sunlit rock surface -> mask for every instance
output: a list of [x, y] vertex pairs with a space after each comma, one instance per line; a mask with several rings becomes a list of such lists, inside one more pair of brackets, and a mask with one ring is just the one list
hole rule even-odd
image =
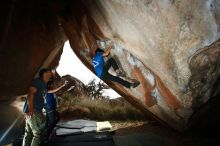
[[[36, 73], [41, 66], [56, 66], [60, 53], [60, 49], [67, 37], [73, 50], [86, 66], [92, 70], [92, 59], [94, 52], [98, 45], [104, 48], [112, 41], [114, 45], [110, 55], [114, 57], [127, 74], [128, 79], [134, 78], [140, 81], [141, 85], [134, 89], [127, 89], [117, 84], [110, 82], [107, 83], [127, 100], [146, 114], [151, 117], [176, 129], [182, 130], [186, 128], [189, 117], [211, 99], [219, 96], [220, 34], [220, 0], [189, 0], [185, 1], [169, 0], [87, 0], [62, 1], [60, 0], [46, 2], [42, 1], [37, 2], [29, 1], [23, 5], [20, 0], [12, 2], [8, 2], [4, 9], [7, 15], [3, 13], [4, 17], [2, 17], [4, 24], [1, 30], [1, 69], [4, 68], [1, 72], [0, 86], [3, 90], [2, 95], [16, 94], [26, 90], [27, 84]], [[49, 56], [56, 48], [58, 53]], [[203, 112], [209, 112], [208, 108]], [[25, 13], [26, 10], [31, 13]]]

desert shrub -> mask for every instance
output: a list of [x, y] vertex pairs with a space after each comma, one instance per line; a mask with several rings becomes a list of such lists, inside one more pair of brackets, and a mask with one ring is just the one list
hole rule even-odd
[[59, 104], [59, 110], [62, 116], [66, 118], [68, 117], [71, 118], [87, 118], [97, 120], [141, 120], [145, 119], [144, 115], [138, 110], [136, 109], [126, 101], [124, 101], [123, 105], [121, 102], [117, 104], [114, 100], [114, 104], [112, 104], [111, 100], [107, 99], [97, 100], [92, 100], [86, 97], [73, 97], [73, 96], [69, 94], [64, 94], [66, 95], [63, 95]]

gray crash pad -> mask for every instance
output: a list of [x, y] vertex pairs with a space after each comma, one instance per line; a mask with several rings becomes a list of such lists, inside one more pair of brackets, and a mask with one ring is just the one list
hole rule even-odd
[[65, 121], [57, 123], [58, 124], [55, 126], [59, 127], [64, 128], [76, 129], [80, 129], [86, 127], [96, 127], [97, 125], [96, 126], [96, 121], [88, 120], [81, 119], [77, 120], [73, 120], [64, 122]]
[[80, 134], [88, 132], [99, 132], [108, 131], [112, 130], [112, 128], [111, 124], [107, 121], [102, 122], [98, 122], [90, 120], [71, 120], [73, 121], [61, 122], [58, 123], [56, 129], [55, 127], [55, 132], [57, 136], [67, 135], [76, 134]]

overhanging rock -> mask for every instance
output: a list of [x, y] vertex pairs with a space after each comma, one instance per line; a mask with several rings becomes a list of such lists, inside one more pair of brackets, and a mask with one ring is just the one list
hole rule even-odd
[[110, 54], [117, 60], [130, 78], [134, 78], [140, 81], [141, 85], [134, 89], [129, 90], [117, 84], [110, 82], [108, 84], [126, 98], [130, 103], [163, 123], [166, 123], [172, 127], [181, 130], [186, 129], [189, 117], [211, 99], [219, 96], [219, 60], [220, 48], [219, 44], [220, 34], [219, 28], [220, 24], [220, 0], [190, 0], [186, 1], [156, 0], [142, 0], [138, 1], [132, 0], [78, 0], [70, 1], [66, 0], [44, 1], [43, 0], [35, 1], [16, 0], [10, 1], [1, 6], [2, 14], [1, 34], [0, 51], [1, 59], [0, 66], [1, 70], [0, 75], [0, 80], [1, 96], [7, 97], [11, 95], [23, 94], [27, 89], [28, 83], [42, 66], [47, 67], [55, 67], [58, 63], [64, 42], [69, 39], [72, 49], [86, 66], [92, 70], [92, 58], [97, 45], [97, 40], [101, 41], [104, 46], [110, 42], [105, 40], [114, 41], [114, 48]]
[[[218, 44], [220, 36], [219, 28], [220, 20], [220, 6], [218, 1], [189, 1], [185, 2], [169, 1], [151, 1], [147, 0], [139, 1], [103, 1], [79, 1], [78, 6], [71, 4], [67, 5], [71, 16], [64, 16], [60, 15], [59, 20], [66, 34], [70, 41], [72, 48], [85, 64], [91, 69], [92, 57], [97, 46], [97, 40], [101, 40], [102, 44], [107, 46], [110, 40], [114, 42], [114, 46], [112, 50], [111, 54], [121, 65], [129, 77], [137, 79], [142, 83], [137, 89], [128, 90], [118, 85], [110, 83], [112, 87], [138, 108], [151, 113], [162, 121], [177, 129], [182, 130], [187, 128], [188, 119], [196, 109], [193, 102], [199, 108], [216, 93], [219, 86], [216, 82], [219, 75], [219, 57], [220, 49]], [[203, 93], [197, 94], [199, 89], [203, 89]], [[204, 75], [209, 76], [212, 72], [212, 76], [205, 78]], [[202, 80], [201, 85], [196, 84]], [[198, 66], [198, 62], [204, 62]], [[217, 87], [213, 88], [215, 83]], [[207, 94], [202, 94], [207, 91]]]

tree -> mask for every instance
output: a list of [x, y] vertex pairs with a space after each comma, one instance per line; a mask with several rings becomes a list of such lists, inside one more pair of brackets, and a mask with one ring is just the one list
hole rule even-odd
[[95, 83], [95, 79], [93, 79], [86, 85], [86, 89], [89, 96], [90, 97], [93, 99], [103, 99], [107, 97], [105, 96], [103, 96], [104, 89], [109, 89], [110, 87], [102, 81], [101, 81], [97, 84]]

